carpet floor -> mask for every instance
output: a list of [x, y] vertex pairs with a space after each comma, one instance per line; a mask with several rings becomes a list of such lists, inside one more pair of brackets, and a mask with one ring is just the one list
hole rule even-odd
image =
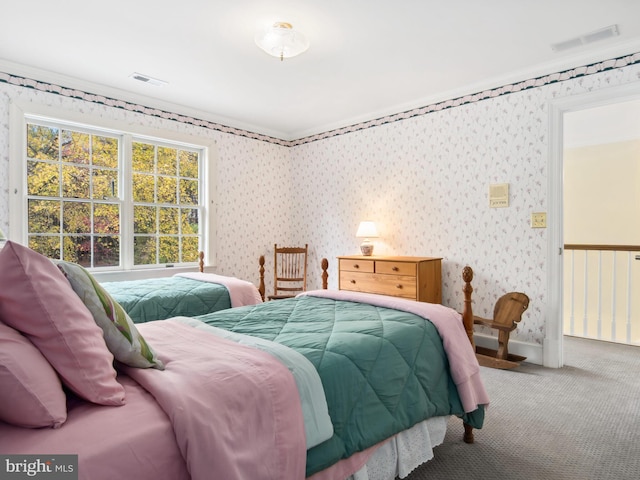
[[497, 480], [640, 480], [640, 348], [565, 336], [563, 368], [553, 369], [525, 363], [513, 370], [499, 370], [482, 367], [482, 375], [491, 400], [483, 429], [475, 431], [475, 443], [470, 445], [462, 442], [463, 429], [461, 420], [452, 417], [444, 443], [435, 448], [435, 458], [410, 474], [407, 480]]

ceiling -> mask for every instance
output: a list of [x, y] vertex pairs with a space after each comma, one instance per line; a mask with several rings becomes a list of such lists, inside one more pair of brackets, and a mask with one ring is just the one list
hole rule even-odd
[[[108, 2], [31, 0], [3, 0], [0, 34], [0, 71], [162, 109], [285, 140], [292, 140], [492, 88], [640, 51], [640, 0], [271, 0], [112, 0]], [[257, 27], [285, 20], [309, 37], [311, 48], [300, 56], [282, 61], [266, 54], [253, 43]], [[550, 46], [613, 25], [617, 25], [621, 35], [558, 52]], [[169, 82], [160, 88], [129, 78], [135, 72]]]
[[[582, 109], [565, 113], [563, 117], [563, 148], [575, 148], [612, 143], [631, 141], [640, 141], [640, 99], [634, 100], [624, 100], [624, 101], [609, 103], [605, 105]], [[640, 180], [640, 170], [637, 176]], [[640, 167], [640, 158], [638, 163]]]

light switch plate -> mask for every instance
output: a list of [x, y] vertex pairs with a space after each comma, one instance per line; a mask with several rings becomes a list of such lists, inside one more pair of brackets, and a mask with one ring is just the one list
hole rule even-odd
[[546, 212], [535, 212], [531, 213], [531, 227], [534, 228], [546, 228], [547, 224], [546, 219]]

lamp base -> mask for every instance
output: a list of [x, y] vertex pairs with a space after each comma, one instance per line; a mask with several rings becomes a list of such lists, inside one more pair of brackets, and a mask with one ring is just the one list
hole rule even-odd
[[363, 256], [371, 256], [373, 251], [373, 244], [369, 243], [362, 243], [360, 247]]

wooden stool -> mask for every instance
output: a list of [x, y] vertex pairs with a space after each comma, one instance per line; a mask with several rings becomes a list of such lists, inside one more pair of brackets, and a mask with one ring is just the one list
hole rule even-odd
[[494, 368], [505, 369], [509, 369], [517, 367], [526, 357], [510, 354], [508, 351], [508, 344], [510, 332], [516, 329], [517, 323], [521, 321], [522, 314], [526, 311], [529, 305], [529, 298], [526, 294], [519, 292], [510, 292], [499, 298], [495, 305], [493, 319], [485, 319], [474, 315], [474, 324], [478, 324], [498, 330], [498, 349], [496, 350], [476, 346], [476, 356], [480, 365]]

